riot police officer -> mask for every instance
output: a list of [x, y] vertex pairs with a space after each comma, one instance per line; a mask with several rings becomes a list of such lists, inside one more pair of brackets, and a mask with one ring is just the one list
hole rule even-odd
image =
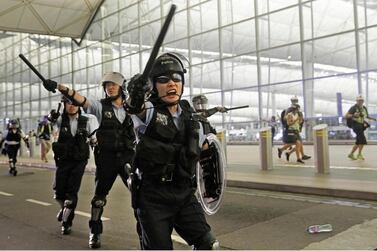
[[205, 135], [209, 134], [207, 133], [212, 133], [216, 135], [216, 131], [209, 122], [207, 118], [211, 116], [217, 112], [226, 112], [226, 108], [221, 106], [219, 106], [209, 109], [207, 109], [208, 100], [206, 96], [201, 94], [193, 97], [192, 100], [193, 106], [196, 112], [197, 112], [195, 115], [200, 122], [201, 130], [203, 130]]
[[7, 126], [7, 131], [3, 136], [0, 146], [5, 142], [4, 145], [5, 143], [4, 149], [6, 149], [6, 152], [8, 156], [9, 162], [9, 173], [14, 176], [18, 175], [17, 174], [16, 166], [17, 160], [17, 156], [20, 145], [21, 139], [23, 139], [27, 147], [29, 148], [28, 136], [20, 129], [20, 124], [18, 120], [17, 119], [13, 119], [11, 120], [10, 120]]
[[95, 194], [91, 202], [91, 218], [89, 222], [90, 231], [89, 240], [89, 248], [99, 248], [101, 245], [100, 236], [103, 230], [101, 218], [106, 201], [106, 197], [110, 190], [116, 178], [119, 174], [126, 186], [127, 184], [128, 175], [124, 167], [126, 163], [131, 163], [134, 155], [134, 148], [135, 136], [132, 121], [130, 117], [126, 112], [124, 106], [125, 94], [125, 78], [119, 72], [109, 72], [104, 74], [101, 84], [106, 95], [106, 98], [100, 100], [88, 99], [75, 91], [70, 89], [63, 85], [51, 80], [46, 80], [43, 84], [46, 89], [54, 92], [57, 88], [61, 93], [75, 104], [84, 108], [87, 112], [96, 116], [100, 125], [96, 133], [98, 143], [94, 150], [95, 162], [96, 166], [95, 181], [96, 185], [95, 190]]
[[207, 118], [213, 115], [218, 112], [225, 113], [223, 112], [227, 112], [227, 110], [225, 107], [221, 106], [214, 107], [210, 109], [207, 108], [208, 102], [208, 100], [206, 96], [202, 94], [198, 95], [197, 95], [192, 98], [192, 102], [196, 112], [198, 112], [203, 118]]
[[78, 200], [78, 192], [80, 188], [81, 182], [90, 154], [89, 147], [89, 143], [93, 145], [97, 142], [93, 132], [98, 128], [98, 123], [96, 118], [92, 115], [86, 114], [82, 114], [80, 107], [73, 104], [67, 99], [63, 97], [62, 100], [64, 107], [61, 117], [59, 111], [52, 110], [49, 116], [49, 120], [57, 126], [58, 134], [58, 140], [52, 144], [56, 166], [56, 174], [53, 188], [55, 191], [55, 197], [61, 208], [58, 215], [58, 221], [62, 221], [61, 234], [70, 234], [73, 219], [75, 214], [75, 210]]
[[174, 228], [180, 236], [197, 249], [210, 249], [218, 243], [212, 233], [200, 204], [194, 194], [196, 188], [194, 176], [196, 167], [200, 152], [199, 141], [199, 124], [192, 116], [194, 111], [186, 100], [181, 100], [184, 87], [184, 75], [186, 71], [181, 60], [176, 54], [167, 53], [158, 57], [154, 63], [148, 82], [153, 84], [152, 95], [148, 101], [144, 102], [145, 95], [148, 90], [148, 83], [141, 75], [137, 75], [132, 78], [127, 89], [130, 96], [127, 102], [127, 111], [131, 113], [138, 139], [132, 177], [134, 177], [131, 186], [133, 205], [138, 222], [141, 228], [142, 249], [158, 249], [163, 250], [172, 249], [171, 233]]

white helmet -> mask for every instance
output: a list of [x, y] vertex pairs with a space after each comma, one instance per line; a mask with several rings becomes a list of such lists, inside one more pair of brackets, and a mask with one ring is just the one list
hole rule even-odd
[[111, 97], [114, 99], [115, 99], [120, 96], [123, 96], [121, 97], [125, 98], [126, 84], [126, 80], [122, 74], [118, 72], [108, 72], [104, 74], [101, 81], [101, 85], [102, 85], [107, 98], [107, 94], [105, 88], [105, 84], [109, 82], [111, 82], [120, 86], [119, 92], [117, 96]]
[[112, 82], [116, 84], [117, 84], [122, 87], [123, 83], [125, 82], [125, 78], [124, 77], [121, 73], [117, 72], [108, 72], [104, 74], [101, 81], [101, 85], [103, 85], [108, 82]]
[[362, 95], [358, 95], [356, 98], [356, 101], [364, 101], [364, 99]]
[[291, 104], [297, 104], [298, 102], [298, 97], [297, 96], [293, 96], [291, 99]]

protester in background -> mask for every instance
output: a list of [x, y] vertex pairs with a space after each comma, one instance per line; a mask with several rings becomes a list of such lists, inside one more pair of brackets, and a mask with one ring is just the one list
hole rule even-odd
[[278, 123], [276, 119], [276, 115], [275, 117], [274, 114], [268, 122], [268, 126], [272, 127], [271, 128], [271, 136], [272, 144], [273, 146], [274, 138], [275, 134], [276, 136], [276, 132], [278, 127]]
[[[304, 154], [303, 142], [300, 134], [301, 134], [304, 123], [304, 119], [303, 114], [300, 110], [300, 106], [297, 102], [295, 105], [295, 106], [297, 109], [298, 118], [299, 128], [299, 135], [298, 139], [300, 142], [299, 147], [300, 145], [299, 151], [303, 161], [311, 158], [311, 156]], [[289, 161], [290, 155], [291, 153], [295, 151], [294, 147], [287, 152], [285, 153], [287, 161]]]
[[52, 128], [51, 124], [48, 120], [48, 115], [44, 116], [42, 121], [39, 123], [37, 131], [37, 134], [40, 141], [41, 147], [41, 160], [47, 163], [48, 162], [47, 155], [51, 148], [51, 138]]
[[[352, 106], [346, 114], [346, 119], [350, 122], [347, 122], [352, 129], [356, 135], [356, 141], [351, 151], [347, 156], [352, 160], [357, 160], [355, 159], [363, 160], [366, 158], [362, 155], [362, 151], [367, 142], [364, 132], [370, 125], [366, 120], [367, 119], [376, 121], [376, 118], [369, 117], [368, 111], [364, 104], [364, 99], [360, 94], [356, 99], [356, 104]], [[356, 158], [354, 154], [358, 149], [358, 154]]]

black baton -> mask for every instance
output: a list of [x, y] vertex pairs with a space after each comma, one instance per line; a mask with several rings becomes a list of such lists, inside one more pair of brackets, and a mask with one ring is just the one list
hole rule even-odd
[[149, 58], [142, 74], [142, 78], [145, 79], [149, 76], [151, 70], [154, 62], [157, 56], [164, 39], [169, 27], [173, 17], [176, 9], [176, 5], [172, 4], [168, 14], [162, 27], [155, 43], [152, 50]]
[[35, 67], [28, 61], [23, 54], [19, 54], [19, 56], [29, 67], [39, 78], [40, 79], [41, 79], [44, 83], [45, 79]]
[[242, 106], [234, 107], [230, 108], [226, 108], [227, 111], [232, 110], [241, 109], [250, 107], [248, 106], [250, 105], [246, 105]]

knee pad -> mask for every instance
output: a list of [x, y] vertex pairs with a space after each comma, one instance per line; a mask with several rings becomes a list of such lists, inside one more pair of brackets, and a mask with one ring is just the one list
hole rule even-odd
[[197, 240], [195, 244], [194, 245], [193, 250], [215, 250], [219, 248], [220, 247], [219, 242], [214, 236], [211, 232], [207, 232], [207, 233]]
[[98, 196], [94, 196], [94, 197], [91, 202], [92, 207], [97, 208], [103, 208], [106, 204], [106, 198], [101, 196], [102, 197]]
[[75, 208], [74, 207], [74, 201], [72, 200], [68, 200], [68, 199], [64, 201], [64, 207], [71, 209]]
[[92, 206], [91, 211], [91, 221], [100, 222], [101, 220], [101, 216], [103, 212], [103, 208], [106, 204], [106, 199], [103, 197], [94, 196], [94, 197], [91, 203]]

